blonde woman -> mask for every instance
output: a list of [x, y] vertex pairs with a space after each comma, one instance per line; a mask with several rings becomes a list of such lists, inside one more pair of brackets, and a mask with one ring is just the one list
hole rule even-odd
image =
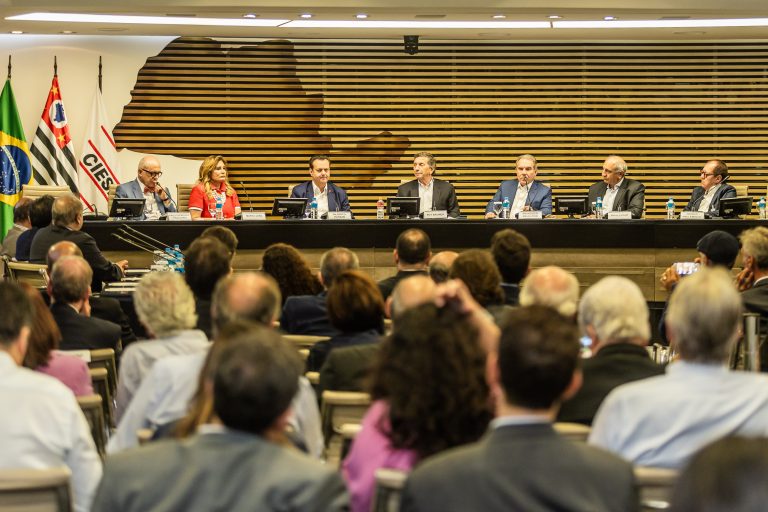
[[221, 202], [223, 206], [222, 210], [223, 218], [228, 219], [233, 218], [241, 212], [238, 196], [232, 186], [227, 182], [228, 165], [226, 159], [220, 155], [215, 155], [205, 158], [200, 167], [199, 178], [198, 182], [190, 193], [189, 204], [189, 210], [193, 220], [206, 219], [212, 219], [216, 217], [216, 202]]

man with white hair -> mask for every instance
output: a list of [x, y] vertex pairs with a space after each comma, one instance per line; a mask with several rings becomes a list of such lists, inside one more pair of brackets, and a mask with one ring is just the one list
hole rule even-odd
[[547, 266], [532, 271], [525, 280], [520, 293], [519, 302], [521, 306], [541, 305], [550, 307], [556, 310], [565, 317], [573, 318], [576, 313], [579, 296], [579, 283], [575, 275], [557, 266]]
[[665, 374], [621, 386], [610, 393], [600, 408], [593, 424], [589, 442], [614, 452], [637, 465], [676, 468], [682, 467], [693, 453], [708, 443], [726, 436], [768, 436], [768, 376], [753, 373], [729, 371], [727, 362], [734, 343], [739, 336], [742, 308], [741, 300], [728, 273], [720, 268], [703, 268], [695, 274], [682, 280], [671, 296], [666, 320], [671, 346], [679, 353], [679, 360], [669, 365]]
[[644, 185], [637, 181], [625, 177], [628, 167], [624, 159], [616, 155], [611, 155], [603, 162], [602, 173], [602, 180], [590, 186], [588, 193], [588, 201], [593, 205], [599, 196], [602, 200], [603, 216], [612, 211], [630, 211], [633, 219], [638, 219], [642, 217], [644, 209]]
[[557, 421], [574, 422], [590, 425], [600, 405], [611, 390], [622, 384], [663, 374], [664, 368], [652, 361], [645, 348], [650, 338], [649, 311], [644, 297], [638, 286], [627, 278], [616, 276], [610, 276], [600, 280], [586, 291], [579, 304], [578, 319], [581, 332], [591, 340], [592, 357], [584, 360], [582, 364], [583, 384], [579, 391], [560, 408]]

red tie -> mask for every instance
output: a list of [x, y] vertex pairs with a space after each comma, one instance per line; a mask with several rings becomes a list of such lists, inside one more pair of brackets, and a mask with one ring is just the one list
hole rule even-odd
[[151, 192], [154, 193], [154, 190], [147, 187], [144, 187], [143, 193], [146, 195], [147, 194]]

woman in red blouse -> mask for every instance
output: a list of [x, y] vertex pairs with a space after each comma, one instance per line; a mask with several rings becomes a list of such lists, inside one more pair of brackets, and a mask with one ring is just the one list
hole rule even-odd
[[189, 211], [193, 220], [215, 218], [217, 198], [223, 203], [223, 218], [230, 219], [241, 212], [240, 204], [236, 193], [227, 180], [228, 163], [222, 155], [214, 155], [206, 158], [201, 164], [198, 184], [191, 190], [189, 201]]

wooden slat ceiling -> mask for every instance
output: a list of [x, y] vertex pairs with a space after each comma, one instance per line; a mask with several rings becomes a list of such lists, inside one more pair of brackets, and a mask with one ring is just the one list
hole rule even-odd
[[255, 209], [268, 210], [275, 195], [285, 195], [288, 186], [308, 179], [305, 162], [314, 152], [331, 154], [333, 181], [348, 190], [353, 211], [362, 216], [373, 216], [377, 197], [391, 196], [402, 179], [411, 177], [412, 154], [429, 150], [437, 156], [439, 176], [455, 184], [463, 213], [479, 217], [501, 180], [510, 177], [517, 154], [532, 153], [539, 159], [539, 177], [553, 187], [553, 195], [583, 193], [599, 176], [602, 162], [607, 154], [619, 154], [629, 162], [629, 176], [646, 184], [647, 217], [660, 217], [669, 195], [682, 207], [698, 181], [698, 171], [708, 158], [723, 158], [729, 165], [734, 185], [749, 185], [750, 196], [765, 196], [768, 142], [768, 42], [636, 43], [530, 43], [471, 41], [421, 43], [417, 56], [404, 54], [401, 41], [337, 40], [252, 41], [180, 38], [147, 62], [140, 72], [132, 96], [114, 133], [119, 148], [200, 159], [210, 154], [224, 154], [230, 162], [232, 182], [245, 184]]

